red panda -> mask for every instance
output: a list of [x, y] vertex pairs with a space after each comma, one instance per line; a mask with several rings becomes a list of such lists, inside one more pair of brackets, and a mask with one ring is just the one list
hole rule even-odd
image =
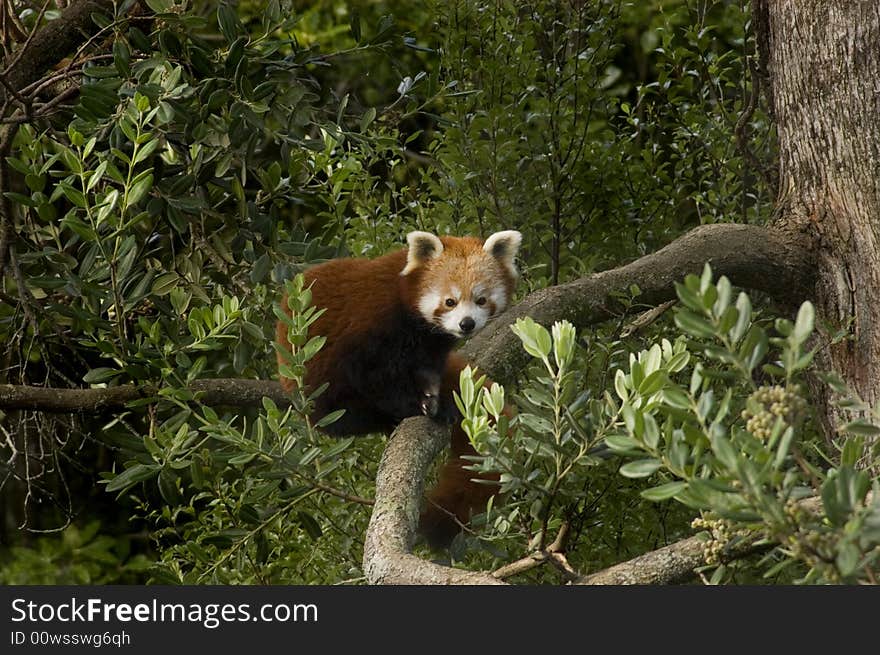
[[[452, 397], [465, 362], [451, 352], [458, 341], [478, 333], [487, 322], [505, 309], [513, 293], [517, 274], [514, 262], [522, 238], [519, 231], [496, 232], [484, 241], [471, 237], [441, 237], [418, 231], [407, 234], [408, 247], [375, 259], [338, 259], [314, 266], [305, 271], [306, 284], [311, 285], [312, 305], [326, 310], [310, 329], [310, 334], [326, 336], [326, 344], [309, 363], [305, 383], [310, 390], [329, 382], [327, 390], [317, 398], [313, 417], [314, 421], [337, 409], [346, 409], [341, 418], [326, 428], [326, 432], [339, 436], [391, 431], [403, 418], [424, 414], [453, 424], [452, 456], [444, 467], [421, 520], [421, 531], [433, 546], [448, 542], [459, 530], [458, 522], [467, 522], [471, 510], [484, 504], [494, 492], [493, 486], [470, 482], [474, 474], [461, 468], [468, 463], [460, 456], [475, 454], [459, 424], [461, 419]], [[279, 321], [276, 340], [284, 347], [289, 347], [285, 325]], [[294, 381], [281, 377], [281, 383], [289, 392]], [[285, 298], [281, 306], [289, 312]]]

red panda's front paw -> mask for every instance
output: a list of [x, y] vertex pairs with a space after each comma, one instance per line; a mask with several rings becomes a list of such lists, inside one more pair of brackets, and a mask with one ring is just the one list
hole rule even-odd
[[425, 392], [422, 396], [420, 404], [421, 414], [430, 418], [436, 418], [440, 409], [440, 399], [438, 394], [431, 392]]

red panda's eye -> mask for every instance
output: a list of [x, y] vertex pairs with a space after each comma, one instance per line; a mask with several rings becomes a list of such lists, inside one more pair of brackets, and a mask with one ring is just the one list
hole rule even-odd
[[444, 304], [448, 307], [452, 307], [456, 306], [457, 302], [452, 298], [447, 298]]
[[487, 300], [485, 297], [479, 297], [476, 301], [476, 305], [482, 306], [486, 304]]

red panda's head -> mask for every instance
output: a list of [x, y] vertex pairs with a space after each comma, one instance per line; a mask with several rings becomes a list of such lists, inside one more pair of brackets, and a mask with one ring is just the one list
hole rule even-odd
[[506, 308], [513, 292], [517, 274], [514, 261], [521, 241], [521, 234], [517, 231], [510, 230], [495, 233], [484, 241], [470, 237], [439, 237], [426, 232], [410, 232], [407, 237], [409, 246], [406, 265], [400, 274], [413, 282], [409, 301], [412, 306], [426, 321], [448, 333], [458, 337], [467, 337], [479, 332], [489, 320]]

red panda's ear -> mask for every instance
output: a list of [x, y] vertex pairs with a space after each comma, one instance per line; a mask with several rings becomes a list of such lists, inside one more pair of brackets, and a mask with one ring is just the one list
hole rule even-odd
[[486, 239], [483, 249], [498, 260], [504, 265], [515, 275], [516, 271], [514, 263], [515, 258], [522, 240], [522, 236], [520, 232], [513, 230], [508, 230], [495, 233]]
[[438, 237], [428, 232], [414, 231], [407, 234], [407, 240], [409, 247], [407, 255], [407, 263], [400, 275], [406, 275], [419, 267], [429, 260], [437, 257], [443, 252], [444, 246]]

